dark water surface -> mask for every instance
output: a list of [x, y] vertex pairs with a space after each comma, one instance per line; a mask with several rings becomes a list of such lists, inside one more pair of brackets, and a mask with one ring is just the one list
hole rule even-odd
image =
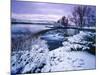
[[65, 37], [73, 36], [74, 35], [78, 33], [77, 30], [73, 29], [68, 29], [62, 30], [64, 29], [57, 29], [59, 30], [50, 31], [42, 35], [41, 39], [45, 40], [46, 42], [47, 40], [47, 44], [50, 51], [60, 47], [63, 46], [62, 43], [63, 42]]

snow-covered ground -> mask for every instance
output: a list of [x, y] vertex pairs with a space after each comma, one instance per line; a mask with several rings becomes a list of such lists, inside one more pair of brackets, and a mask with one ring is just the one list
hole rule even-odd
[[77, 51], [67, 52], [65, 47], [61, 47], [63, 48], [54, 49], [56, 50], [49, 52], [49, 60], [47, 64], [46, 65], [45, 67], [44, 65], [44, 69], [43, 67], [42, 72], [49, 72], [60, 71], [75, 70], [90, 69], [95, 69], [96, 66], [94, 65], [96, 64], [95, 60], [95, 56], [90, 54], [86, 52]]
[[[62, 41], [63, 46], [58, 48], [51, 51], [49, 51], [48, 46], [46, 42], [46, 41], [40, 39], [40, 38], [35, 40], [32, 44], [31, 49], [26, 51], [25, 50], [21, 51], [12, 51], [11, 60], [11, 69], [12, 73], [31, 73], [48, 72], [63, 71], [72, 70], [76, 70], [91, 69], [95, 69], [96, 67], [96, 56], [91, 54], [86, 51], [90, 49], [89, 45], [90, 46], [91, 45], [95, 46], [95, 40], [94, 42], [95, 36], [97, 34], [89, 32], [85, 32], [81, 31], [80, 33], [73, 36], [63, 38], [66, 40], [63, 43]], [[58, 40], [58, 37], [54, 37], [57, 38]], [[51, 34], [50, 37], [52, 37]]]
[[11, 66], [12, 73], [23, 73], [32, 72], [36, 72], [37, 71], [38, 73], [38, 68], [43, 66], [46, 62], [47, 55], [48, 53], [48, 49], [46, 43], [45, 45], [45, 41], [44, 41], [37, 39], [39, 40], [34, 41], [33, 46], [32, 44], [31, 50], [27, 50], [26, 52], [26, 50], [20, 51], [22, 50], [18, 51], [12, 51], [12, 59], [11, 57], [12, 66], [11, 64], [12, 68]]
[[96, 46], [95, 40], [96, 42], [95, 37], [96, 39], [96, 33], [88, 32], [86, 32], [80, 31], [80, 33], [70, 37], [66, 37], [66, 40], [68, 41], [64, 41], [63, 44], [64, 46], [68, 46], [69, 47], [74, 49], [72, 50], [78, 50], [78, 49], [82, 51], [87, 50], [89, 50], [91, 45], [92, 47]]
[[[33, 49], [30, 51], [26, 51], [14, 52], [12, 58], [12, 73], [30, 73], [45, 72], [63, 71], [71, 70], [75, 70], [90, 69], [95, 69], [96, 65], [95, 56], [88, 53], [84, 51], [83, 52], [81, 51], [71, 51], [73, 52], [69, 51], [70, 52], [66, 51], [67, 48], [66, 47], [62, 47], [54, 50], [52, 51], [47, 51], [49, 50], [44, 47], [43, 49], [41, 46], [41, 49], [38, 45], [34, 45]], [[34, 50], [38, 49], [37, 50], [37, 51]]]

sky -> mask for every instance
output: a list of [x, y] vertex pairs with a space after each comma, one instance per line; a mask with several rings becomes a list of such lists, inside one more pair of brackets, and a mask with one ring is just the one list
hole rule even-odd
[[[21, 18], [23, 16], [27, 18], [30, 17], [31, 20], [33, 16], [33, 19], [35, 17], [36, 19], [37, 16], [42, 19], [43, 18], [44, 18], [48, 19], [48, 18], [52, 19], [56, 19], [61, 18], [59, 17], [66, 15], [64, 16], [68, 16], [72, 10], [70, 9], [74, 7], [72, 5], [62, 4], [48, 3], [43, 3], [45, 2], [39, 3], [41, 2], [35, 2], [21, 1], [17, 1], [13, 0], [12, 3], [12, 16], [18, 17]], [[47, 18], [46, 17], [47, 15]]]
[[72, 10], [75, 5], [67, 4], [62, 4], [52, 3], [40, 2], [36, 2], [22, 1], [18, 1], [12, 0], [12, 8], [11, 6], [12, 12], [12, 17], [14, 17], [22, 19], [33, 19], [31, 20], [36, 19], [43, 19], [56, 20], [62, 17], [62, 16], [66, 16], [66, 17], [70, 15], [71, 15]]

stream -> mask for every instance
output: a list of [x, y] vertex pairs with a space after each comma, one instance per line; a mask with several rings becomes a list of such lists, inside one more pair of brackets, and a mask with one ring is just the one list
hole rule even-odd
[[[27, 38], [30, 40], [36, 40], [38, 38], [42, 39], [40, 40], [45, 40], [47, 43], [48, 47], [50, 51], [60, 47], [63, 46], [62, 43], [64, 41], [64, 37], [67, 37], [72, 36], [78, 33], [77, 30], [73, 29], [66, 29], [62, 30], [64, 29], [59, 29], [51, 31], [45, 32], [40, 32], [38, 35], [38, 31], [42, 30], [42, 27], [44, 30], [46, 26], [47, 27], [47, 25], [45, 26], [39, 25], [27, 25], [20, 24], [16, 25], [12, 25], [12, 45], [16, 44], [14, 45], [16, 46], [21, 42], [22, 42], [23, 39]], [[28, 37], [34, 34], [35, 33], [37, 32], [37, 34], [29, 38]], [[21, 46], [20, 44], [19, 46]], [[21, 50], [21, 47], [20, 48]]]
[[47, 43], [47, 44], [50, 51], [60, 47], [63, 46], [62, 43], [63, 41], [64, 43], [64, 38], [67, 37], [72, 36], [76, 34], [77, 34], [75, 29], [69, 29], [65, 30], [57, 29], [59, 30], [55, 30], [47, 32], [39, 37], [41, 37], [41, 39], [42, 39], [48, 42]]

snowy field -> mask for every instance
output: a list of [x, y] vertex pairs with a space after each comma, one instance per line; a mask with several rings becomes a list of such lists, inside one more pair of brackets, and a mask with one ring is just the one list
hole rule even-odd
[[57, 34], [55, 35], [48, 34], [44, 36], [42, 36], [42, 37], [50, 39], [54, 41], [55, 40], [65, 39], [64, 40], [62, 43], [62, 46], [59, 47], [55, 49], [51, 50], [49, 50], [48, 45], [46, 40], [40, 38], [40, 37], [36, 39], [32, 42], [31, 41], [31, 46], [30, 50], [18, 50], [12, 51], [11, 58], [11, 70], [12, 74], [28, 73], [32, 73], [49, 72], [63, 71], [74, 70], [78, 70], [91, 69], [95, 69], [96, 67], [96, 57], [94, 51], [95, 53], [95, 45], [96, 47], [95, 40], [94, 41], [96, 34], [91, 32], [85, 32], [81, 31], [77, 34], [72, 36], [67, 37], [63, 37]]

